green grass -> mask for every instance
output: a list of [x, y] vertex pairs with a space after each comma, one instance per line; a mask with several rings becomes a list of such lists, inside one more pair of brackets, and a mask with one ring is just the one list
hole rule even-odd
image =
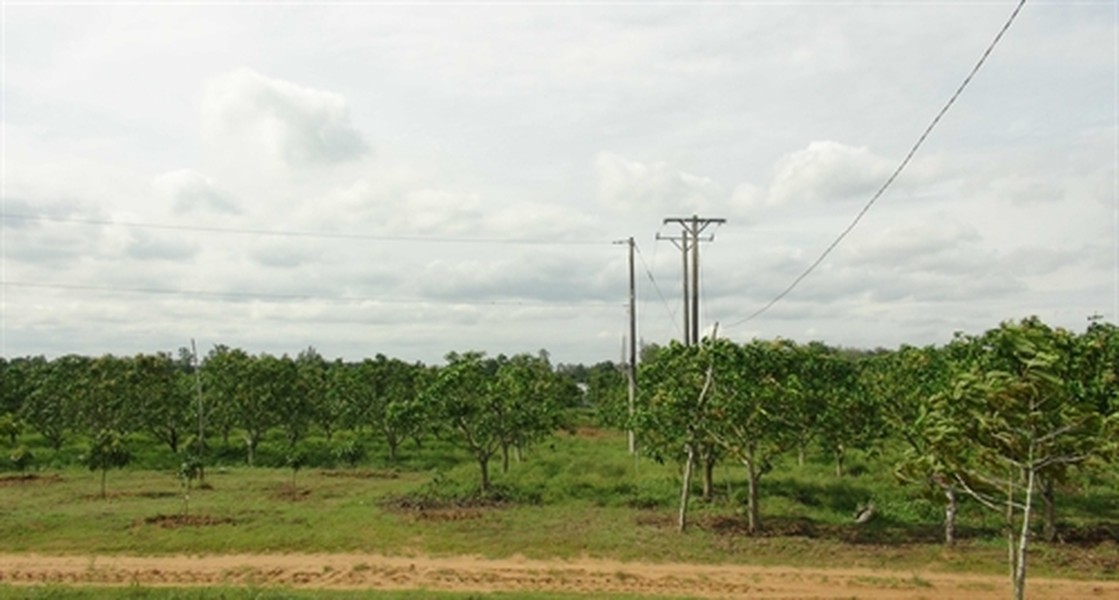
[[[109, 472], [107, 500], [97, 497], [100, 475], [69, 466], [35, 472], [39, 479], [25, 483], [0, 482], [0, 552], [164, 554], [350, 552], [544, 558], [596, 557], [647, 561], [942, 570], [1003, 573], [1005, 553], [997, 516], [969, 502], [962, 505], [959, 546], [948, 549], [939, 544], [941, 507], [921, 490], [896, 483], [887, 460], [855, 454], [848, 463], [854, 474], [837, 479], [829, 461], [818, 457], [799, 467], [793, 459], [779, 460], [761, 482], [764, 535], [746, 536], [743, 524], [744, 472], [733, 464], [717, 467], [714, 500], [693, 502], [688, 533], [681, 535], [673, 527], [680, 479], [677, 465], [662, 465], [626, 454], [623, 434], [585, 430], [579, 435], [561, 434], [537, 446], [502, 475], [499, 460], [490, 467], [500, 496], [514, 501], [491, 506], [462, 505], [433, 510], [399, 510], [388, 500], [403, 497], [466, 498], [477, 486], [476, 464], [449, 446], [430, 439], [419, 449], [406, 444], [396, 465], [387, 465], [382, 448], [370, 443], [370, 460], [357, 470], [309, 468], [299, 472], [294, 493], [288, 468], [241, 467], [238, 452], [227, 448], [221, 466], [207, 469], [208, 488], [191, 492], [189, 513], [208, 519], [208, 523], [168, 528], [153, 520], [183, 511], [180, 485], [170, 464], [166, 450], [150, 444], [138, 447], [138, 468]], [[1030, 569], [1032, 574], [1104, 579], [1119, 579], [1119, 545], [1112, 539], [1062, 544], [1033, 543]], [[1061, 495], [1061, 523], [1074, 531], [1105, 532], [1116, 524], [1116, 477], [1100, 475]], [[855, 507], [873, 499], [880, 513], [863, 527], [852, 523]], [[277, 440], [269, 440], [262, 449], [260, 464], [280, 464]], [[40, 466], [53, 464], [50, 451], [35, 447]], [[311, 439], [322, 455], [325, 440]]]

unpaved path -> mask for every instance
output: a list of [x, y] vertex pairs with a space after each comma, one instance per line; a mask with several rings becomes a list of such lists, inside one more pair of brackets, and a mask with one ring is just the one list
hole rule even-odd
[[[0, 554], [0, 583], [19, 585], [41, 584], [175, 586], [246, 585], [320, 589], [421, 589], [477, 592], [524, 591], [655, 594], [717, 598], [808, 599], [852, 598], [1001, 599], [1010, 596], [1006, 578], [997, 576], [858, 569], [813, 569], [727, 565], [633, 563], [593, 559], [564, 560], [484, 559], [469, 557], [403, 557], [355, 554], [163, 556], [52, 556], [32, 554]], [[1081, 581], [1034, 578], [1028, 582], [1028, 596], [1033, 599], [1097, 598], [1119, 600], [1119, 581]]]

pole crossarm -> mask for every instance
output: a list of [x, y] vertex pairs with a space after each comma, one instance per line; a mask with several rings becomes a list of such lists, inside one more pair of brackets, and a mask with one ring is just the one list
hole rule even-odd
[[682, 252], [684, 334], [684, 342], [687, 346], [699, 343], [699, 242], [714, 242], [714, 234], [702, 235], [709, 226], [725, 224], [726, 218], [702, 218], [697, 215], [689, 217], [667, 217], [663, 219], [663, 225], [676, 224], [681, 226], [680, 237], [656, 235], [657, 240], [670, 240]]

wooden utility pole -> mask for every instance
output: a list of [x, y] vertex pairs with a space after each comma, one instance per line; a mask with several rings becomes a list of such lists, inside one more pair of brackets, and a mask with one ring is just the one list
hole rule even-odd
[[[628, 261], [629, 305], [628, 313], [629, 319], [629, 330], [628, 343], [629, 357], [626, 371], [627, 375], [628, 413], [631, 420], [635, 412], [636, 382], [636, 362], [637, 358], [636, 349], [636, 286], [634, 254], [635, 254], [635, 242], [632, 236], [625, 240], [614, 243], [618, 244], [625, 242], [628, 246]], [[628, 449], [631, 454], [636, 454], [636, 442], [635, 433], [632, 428], [627, 428], [627, 441]]]
[[[194, 368], [194, 378], [198, 415], [198, 434], [195, 451], [200, 465], [205, 451], [204, 422], [204, 410], [202, 388], [200, 373], [200, 361], [198, 357], [195, 340], [191, 338], [191, 346], [192, 360]], [[205, 470], [203, 466], [199, 473], [200, 484], [205, 482]]]
[[200, 362], [197, 353], [195, 341], [192, 337], [191, 342], [191, 348], [194, 371], [195, 389], [197, 401], [198, 413], [198, 440], [199, 450], [204, 444], [204, 413], [202, 389], [200, 375]]
[[682, 226], [681, 237], [663, 237], [658, 234], [657, 239], [666, 239], [672, 241], [682, 252], [683, 261], [684, 335], [684, 345], [697, 345], [700, 338], [699, 313], [699, 242], [704, 241], [714, 241], [714, 235], [700, 236], [712, 224], [721, 225], [727, 220], [720, 218], [701, 218], [695, 215], [686, 218], [675, 217], [665, 218], [663, 224], [676, 223]]

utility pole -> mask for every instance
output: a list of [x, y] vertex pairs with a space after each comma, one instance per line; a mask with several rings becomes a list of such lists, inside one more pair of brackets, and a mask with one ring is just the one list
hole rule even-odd
[[[629, 292], [629, 333], [628, 340], [629, 358], [627, 367], [628, 399], [628, 414], [631, 420], [635, 412], [636, 382], [636, 306], [635, 265], [634, 261], [635, 245], [634, 239], [632, 236], [625, 240], [614, 243], [619, 244], [625, 242], [628, 246]], [[627, 428], [627, 441], [628, 449], [631, 454], [636, 454], [636, 442], [635, 433], [632, 428]]]
[[[200, 373], [200, 361], [198, 357], [196, 346], [194, 338], [191, 338], [191, 347], [192, 359], [194, 370], [194, 380], [198, 411], [198, 436], [195, 450], [198, 454], [198, 458], [201, 462], [205, 447], [204, 426], [204, 412], [202, 388]], [[200, 481], [204, 483], [204, 469], [200, 473]]]
[[195, 341], [192, 337], [191, 342], [191, 347], [194, 371], [194, 380], [198, 411], [198, 442], [200, 449], [204, 442], [204, 412], [202, 391], [200, 375], [200, 362], [198, 358]]
[[658, 239], [667, 239], [672, 241], [681, 249], [683, 258], [684, 296], [684, 339], [686, 345], [694, 345], [699, 343], [699, 245], [700, 241], [714, 241], [713, 234], [704, 237], [700, 235], [711, 225], [721, 225], [727, 221], [721, 218], [702, 218], [694, 215], [690, 217], [672, 217], [664, 219], [663, 224], [678, 223], [682, 229], [681, 238], [658, 236]]

